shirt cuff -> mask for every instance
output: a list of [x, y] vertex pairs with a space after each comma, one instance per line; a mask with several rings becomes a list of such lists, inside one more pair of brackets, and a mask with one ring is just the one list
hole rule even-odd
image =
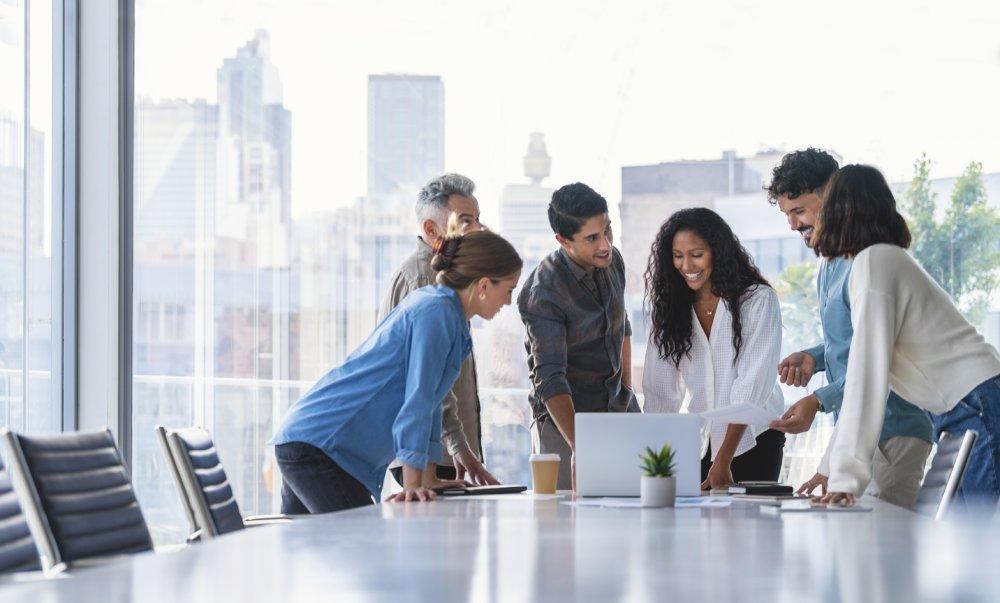
[[[419, 470], [424, 470], [429, 460], [429, 454], [420, 452], [408, 450], [398, 450], [395, 457], [404, 464]], [[438, 443], [438, 451], [440, 454], [440, 446]]]
[[819, 399], [821, 408], [819, 409], [824, 412], [830, 412], [834, 410], [835, 403], [837, 402], [837, 388], [832, 385], [826, 385], [814, 391], [813, 394]]
[[449, 456], [453, 456], [460, 451], [465, 450], [471, 450], [471, 447], [465, 437], [457, 434], [451, 435], [442, 435], [442, 444], [444, 449], [448, 454]]
[[549, 378], [538, 390], [538, 395], [542, 402], [559, 395], [571, 395], [571, 390], [564, 376]]
[[440, 464], [443, 458], [443, 448], [440, 442], [429, 442], [427, 458], [428, 456], [428, 461], [436, 464]]

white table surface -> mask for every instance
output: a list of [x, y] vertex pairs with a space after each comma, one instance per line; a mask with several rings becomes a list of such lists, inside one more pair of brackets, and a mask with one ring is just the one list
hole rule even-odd
[[1000, 600], [1000, 522], [937, 523], [876, 500], [864, 501], [875, 507], [872, 513], [767, 515], [751, 504], [719, 509], [631, 509], [570, 507], [555, 500], [516, 495], [500, 500], [443, 500], [431, 503], [388, 504], [248, 530], [172, 552], [136, 555], [106, 566], [76, 571], [70, 578], [0, 587], [0, 601], [60, 602], [97, 601], [229, 602], [234, 601], [513, 601], [905, 601]]

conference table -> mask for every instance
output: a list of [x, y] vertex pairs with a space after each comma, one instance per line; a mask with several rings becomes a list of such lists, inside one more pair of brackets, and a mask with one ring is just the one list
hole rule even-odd
[[612, 508], [569, 506], [571, 499], [521, 494], [372, 506], [339, 513], [299, 518], [290, 523], [252, 528], [173, 551], [134, 555], [99, 567], [75, 570], [62, 579], [0, 587], [0, 601], [70, 602], [390, 601], [394, 603], [468, 601], [873, 601], [1000, 601], [1000, 525], [996, 522], [936, 522], [874, 499], [863, 499], [873, 510], [866, 513], [768, 513], [757, 505], [736, 504], [723, 508]]

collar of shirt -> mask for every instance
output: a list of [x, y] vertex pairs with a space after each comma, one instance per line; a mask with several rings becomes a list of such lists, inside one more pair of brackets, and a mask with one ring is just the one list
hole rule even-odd
[[461, 321], [464, 327], [462, 331], [463, 339], [463, 348], [466, 355], [472, 351], [472, 343], [470, 329], [470, 321], [466, 315], [457, 291], [445, 285], [437, 285], [437, 289], [444, 292], [447, 297], [453, 302], [453, 306], [461, 318]]
[[565, 264], [577, 280], [582, 282], [588, 279], [596, 282], [595, 276], [600, 269], [596, 268], [594, 270], [594, 275], [589, 274], [585, 269], [577, 264], [569, 255], [564, 248], [560, 247], [559, 252]]
[[426, 242], [422, 237], [418, 236], [417, 239], [416, 252], [421, 258], [426, 260], [429, 264], [434, 255], [433, 247]]

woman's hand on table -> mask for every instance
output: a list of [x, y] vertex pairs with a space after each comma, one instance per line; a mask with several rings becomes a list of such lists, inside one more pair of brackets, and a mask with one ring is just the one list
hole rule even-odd
[[830, 505], [853, 506], [855, 503], [855, 497], [852, 493], [842, 492], [830, 492], [820, 498], [819, 502]]
[[730, 463], [717, 461], [713, 462], [706, 478], [701, 485], [701, 490], [707, 490], [726, 489], [734, 483]]
[[433, 490], [423, 487], [406, 487], [401, 491], [391, 496], [386, 500], [393, 503], [400, 502], [425, 502], [434, 500], [438, 497]]

